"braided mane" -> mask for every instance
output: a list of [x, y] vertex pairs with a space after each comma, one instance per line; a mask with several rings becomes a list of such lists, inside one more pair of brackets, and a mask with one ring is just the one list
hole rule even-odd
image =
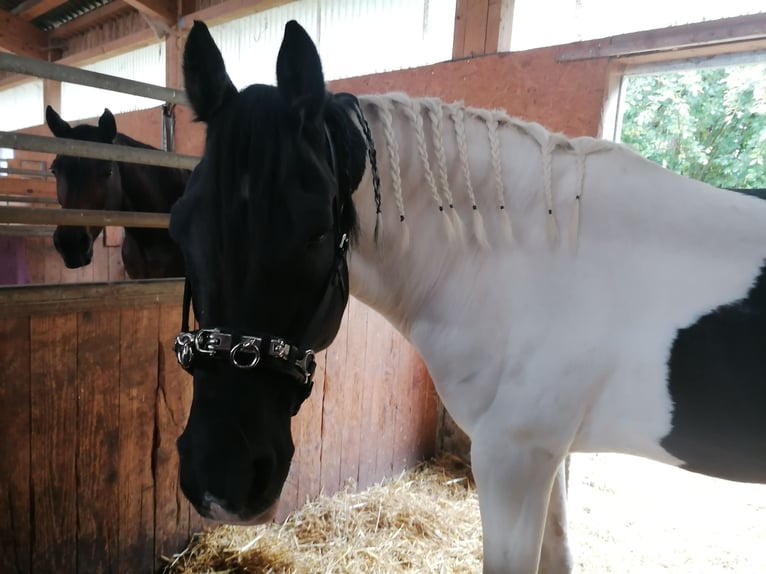
[[[619, 144], [587, 137], [570, 139], [560, 134], [550, 132], [538, 124], [510, 117], [504, 110], [489, 110], [470, 107], [461, 102], [446, 103], [434, 98], [412, 98], [400, 92], [359, 98], [364, 106], [375, 110], [379, 118], [389, 162], [392, 193], [402, 227], [403, 249], [409, 245], [409, 235], [402, 189], [401, 161], [399, 146], [394, 128], [394, 115], [401, 115], [411, 127], [418, 158], [428, 190], [442, 219], [446, 235], [450, 241], [465, 239], [465, 226], [455, 206], [454, 194], [449, 181], [447, 160], [443, 138], [445, 125], [452, 127], [457, 147], [460, 176], [460, 188], [467, 195], [472, 211], [471, 233], [478, 244], [485, 248], [490, 246], [484, 222], [484, 217], [480, 211], [472, 183], [465, 126], [467, 120], [479, 120], [486, 130], [497, 216], [500, 217], [506, 240], [512, 241], [514, 233], [509, 215], [509, 208], [503, 173], [503, 151], [499, 134], [502, 129], [513, 128], [533, 139], [539, 145], [542, 155], [543, 195], [546, 212], [546, 232], [552, 245], [559, 243], [559, 226], [554, 208], [552, 181], [552, 154], [557, 150], [575, 154], [577, 169], [577, 180], [570, 230], [570, 246], [575, 249], [579, 232], [580, 207], [584, 189], [586, 156], [593, 153], [615, 149]], [[428, 118], [430, 133], [426, 133], [424, 118]]]

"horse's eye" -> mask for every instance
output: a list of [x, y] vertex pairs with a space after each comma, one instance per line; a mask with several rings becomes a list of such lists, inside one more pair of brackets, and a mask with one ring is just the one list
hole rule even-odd
[[113, 170], [112, 165], [105, 167], [103, 173], [105, 178], [106, 177], [111, 177]]
[[311, 248], [316, 247], [325, 241], [332, 234], [328, 231], [314, 236], [307, 242], [307, 247]]

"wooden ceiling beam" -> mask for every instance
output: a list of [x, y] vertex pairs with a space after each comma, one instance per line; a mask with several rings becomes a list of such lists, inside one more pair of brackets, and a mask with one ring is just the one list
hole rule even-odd
[[27, 21], [32, 20], [66, 3], [67, 0], [26, 0], [11, 11], [13, 14]]
[[183, 14], [178, 23], [178, 29], [187, 31], [191, 29], [194, 20], [200, 20], [209, 26], [215, 25], [248, 15], [263, 11], [294, 2], [295, 0], [223, 0], [223, 2], [214, 5], [194, 12]]
[[158, 21], [170, 27], [174, 26], [177, 21], [176, 0], [123, 0], [129, 5], [136, 9], [139, 12], [150, 18]]
[[7, 11], [0, 10], [0, 47], [16, 54], [46, 60], [48, 56], [48, 35], [34, 25]]

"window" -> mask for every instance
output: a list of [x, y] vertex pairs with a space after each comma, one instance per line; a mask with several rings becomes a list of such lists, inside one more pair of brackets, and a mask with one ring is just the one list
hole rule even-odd
[[[155, 107], [162, 103], [157, 100], [106, 90], [68, 83], [61, 83], [61, 116], [68, 121], [100, 116], [106, 106], [113, 114]], [[165, 86], [166, 74], [165, 51], [165, 42], [155, 44], [84, 66], [83, 69], [161, 86]]]
[[43, 124], [43, 80], [34, 80], [0, 91], [0, 130], [6, 132]]
[[766, 54], [742, 56], [722, 56], [706, 63], [689, 61], [660, 68], [634, 68], [625, 75], [622, 82], [616, 138], [630, 146], [649, 159], [686, 176], [720, 187], [729, 188], [766, 188]]

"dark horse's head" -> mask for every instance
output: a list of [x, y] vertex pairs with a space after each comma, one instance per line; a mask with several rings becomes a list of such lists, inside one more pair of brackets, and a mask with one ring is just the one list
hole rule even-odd
[[[62, 207], [70, 209], [94, 209], [99, 210], [120, 209], [121, 188], [115, 162], [62, 155], [57, 155], [50, 169], [55, 174], [58, 200]], [[94, 241], [104, 227], [58, 226], [53, 235], [54, 244], [68, 268], [78, 268], [89, 264], [92, 258]], [[107, 108], [100, 118], [97, 126], [85, 125], [72, 126], [61, 118], [52, 107], [48, 106], [46, 110], [46, 122], [52, 133], [57, 137], [104, 143], [112, 143], [117, 133], [115, 118]]]
[[238, 93], [227, 75], [222, 57], [205, 25], [196, 21], [186, 41], [183, 68], [188, 98], [198, 119], [208, 125], [203, 158], [193, 173], [184, 194], [171, 211], [171, 235], [182, 247], [195, 316], [201, 329], [181, 334], [175, 346], [180, 361], [194, 376], [194, 396], [186, 429], [178, 441], [181, 489], [202, 515], [229, 522], [261, 522], [270, 518], [286, 478], [294, 449], [289, 422], [311, 390], [313, 353], [328, 346], [336, 334], [348, 298], [346, 248], [356, 217], [350, 195], [360, 182], [365, 166], [366, 142], [350, 115], [352, 96], [333, 96], [326, 91], [319, 56], [310, 38], [296, 22], [288, 22], [277, 62], [277, 86], [253, 85]]

